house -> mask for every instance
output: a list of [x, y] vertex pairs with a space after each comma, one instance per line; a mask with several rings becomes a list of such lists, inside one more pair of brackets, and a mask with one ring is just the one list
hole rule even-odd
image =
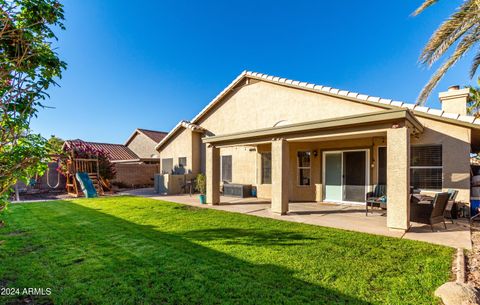
[[100, 143], [83, 141], [79, 139], [65, 141], [64, 146], [64, 150], [70, 148], [80, 145], [107, 152], [109, 161], [115, 164], [116, 173], [116, 177], [113, 182], [119, 185], [129, 187], [144, 186], [153, 184], [153, 177], [158, 171], [159, 157], [155, 147], [167, 134], [166, 132], [155, 131], [151, 130], [137, 128], [127, 140], [124, 144]]
[[465, 113], [469, 90], [453, 87], [439, 95], [443, 109], [435, 109], [416, 105], [259, 73], [244, 71], [189, 122], [182, 121], [162, 139], [156, 147], [161, 159], [161, 172], [167, 174], [177, 167], [193, 174], [204, 172], [207, 178], [207, 203], [219, 205], [221, 185], [225, 183], [250, 184], [257, 188], [257, 197], [270, 199], [272, 213], [287, 214], [289, 202], [302, 201], [362, 203], [365, 199], [365, 194], [378, 184], [387, 185], [387, 198], [388, 204], [387, 225], [390, 229], [404, 231], [410, 227], [409, 208], [410, 186], [425, 192], [434, 192], [453, 188], [459, 190], [458, 201], [470, 201], [470, 153], [477, 152], [480, 146], [480, 120]]

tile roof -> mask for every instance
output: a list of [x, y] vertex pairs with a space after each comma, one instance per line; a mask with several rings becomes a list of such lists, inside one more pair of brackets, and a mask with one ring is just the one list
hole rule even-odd
[[202, 132], [206, 129], [196, 124], [191, 123], [190, 121], [183, 120], [176, 124], [176, 126], [156, 145], [155, 149], [158, 150], [163, 144], [167, 142], [169, 138], [171, 138], [176, 131], [183, 127], [183, 128], [190, 129], [195, 132]]
[[151, 139], [155, 142], [157, 143], [161, 141], [168, 133], [168, 132], [157, 131], [138, 128], [136, 129], [141, 132]]
[[415, 112], [423, 113], [447, 119], [452, 119], [460, 122], [464, 122], [476, 125], [471, 127], [480, 127], [480, 118], [476, 118], [473, 116], [464, 116], [454, 113], [448, 113], [438, 109], [418, 105], [410, 103], [363, 94], [316, 84], [288, 79], [256, 72], [248, 71], [244, 71], [236, 78], [209, 103], [191, 122], [196, 124], [202, 116], [210, 109], [229, 91], [242, 79], [245, 77], [262, 80], [268, 82], [275, 83], [296, 88], [301, 88], [320, 93], [325, 93], [342, 97], [352, 98], [360, 102], [376, 103], [382, 106], [406, 108], [414, 111]]
[[111, 161], [124, 160], [136, 160], [140, 159], [135, 153], [126, 146], [122, 144], [101, 143], [93, 142], [89, 142], [83, 141], [79, 139], [73, 140], [67, 140], [64, 145], [68, 145], [69, 147], [73, 147], [77, 146], [84, 145], [88, 146], [94, 149], [102, 150], [108, 153]]
[[442, 110], [418, 105], [411, 103], [378, 97], [330, 87], [306, 82], [302, 82], [276, 76], [245, 70], [241, 73], [200, 111], [190, 122], [182, 121], [177, 124], [156, 147], [157, 151], [178, 129], [182, 122], [187, 122], [191, 124], [197, 124], [199, 120], [245, 77], [296, 88], [304, 89], [323, 94], [335, 95], [340, 97], [357, 100], [355, 101], [376, 104], [381, 107], [386, 107], [390, 109], [399, 108], [405, 108], [414, 111], [414, 113], [427, 116], [430, 115], [449, 122], [458, 124], [467, 123], [469, 127], [480, 129], [480, 119], [473, 116], [464, 116], [457, 113], [447, 113]]

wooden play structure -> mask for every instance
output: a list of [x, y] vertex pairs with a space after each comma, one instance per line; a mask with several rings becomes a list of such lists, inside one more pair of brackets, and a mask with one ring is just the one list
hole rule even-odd
[[74, 157], [74, 153], [72, 152], [72, 157], [67, 159], [66, 185], [66, 189], [68, 194], [76, 197], [83, 195], [79, 182], [76, 177], [77, 172], [82, 172], [87, 173], [97, 191], [98, 195], [104, 195], [104, 187], [108, 189], [107, 185], [100, 176], [99, 171], [99, 162], [98, 158], [89, 159], [77, 158]]

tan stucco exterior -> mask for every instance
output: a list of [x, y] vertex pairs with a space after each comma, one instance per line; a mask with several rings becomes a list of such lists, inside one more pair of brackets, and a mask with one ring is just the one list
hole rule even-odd
[[[187, 168], [192, 173], [205, 172], [208, 179], [216, 180], [214, 185], [209, 186], [210, 192], [220, 188], [220, 156], [232, 155], [232, 182], [256, 186], [258, 198], [272, 199], [272, 210], [281, 214], [285, 212], [285, 201], [320, 201], [324, 200], [323, 170], [323, 154], [328, 151], [365, 150], [368, 157], [367, 166], [368, 185], [366, 190], [371, 190], [378, 180], [378, 147], [387, 146], [387, 181], [402, 181], [395, 186], [389, 186], [391, 206], [395, 210], [388, 218], [389, 227], [404, 230], [409, 227], [407, 199], [409, 188], [409, 157], [410, 145], [442, 144], [443, 172], [443, 190], [451, 188], [460, 190], [457, 200], [468, 202], [470, 198], [470, 171], [469, 156], [472, 141], [471, 128], [464, 123], [440, 118], [432, 118], [419, 112], [407, 111], [408, 116], [414, 116], [412, 125], [409, 120], [392, 121], [380, 119], [375, 125], [358, 128], [352, 123], [348, 127], [338, 126], [318, 133], [306, 132], [304, 139], [283, 137], [279, 135], [269, 138], [246, 138], [236, 141], [202, 144], [201, 134], [182, 127], [170, 139], [159, 148], [160, 158], [174, 158], [174, 166], [180, 157], [188, 157]], [[244, 78], [205, 113], [195, 118], [195, 123], [203, 128], [205, 139], [231, 135], [241, 139], [243, 133], [258, 130], [275, 131], [275, 126], [287, 126], [300, 123], [375, 114], [396, 109], [377, 103], [357, 102], [351, 99], [294, 88], [256, 79]], [[298, 183], [297, 151], [311, 151], [310, 186], [299, 186]], [[261, 184], [261, 152], [272, 152], [272, 184]], [[217, 194], [206, 195], [214, 203], [218, 203]]]
[[135, 154], [141, 158], [158, 158], [159, 153], [154, 147], [158, 144], [145, 135], [137, 131], [136, 133], [129, 141], [126, 146], [132, 150]]
[[[186, 128], [181, 128], [164, 147], [159, 153], [161, 160], [171, 158], [173, 159], [173, 167], [175, 168], [179, 166], [179, 158], [187, 158], [187, 163], [184, 167], [186, 173], [197, 174], [200, 172], [200, 168], [202, 153], [201, 135], [198, 133]], [[162, 172], [161, 163], [160, 161], [160, 172]]]

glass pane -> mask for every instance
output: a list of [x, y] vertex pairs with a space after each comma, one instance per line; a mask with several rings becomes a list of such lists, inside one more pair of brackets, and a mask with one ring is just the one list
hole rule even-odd
[[299, 169], [299, 185], [310, 185], [310, 169]]
[[342, 200], [342, 153], [330, 153], [325, 155], [325, 200], [340, 201]]
[[262, 169], [261, 167], [262, 172], [262, 176], [261, 183], [264, 184], [271, 184], [271, 153], [263, 153], [261, 154], [262, 162]]
[[442, 168], [411, 168], [411, 185], [416, 189], [420, 189], [441, 190], [442, 188]]
[[378, 184], [381, 185], [386, 185], [386, 175], [387, 169], [386, 171], [387, 164], [386, 151], [386, 147], [379, 147], [378, 150]]
[[310, 167], [310, 152], [299, 152], [297, 153], [298, 163], [298, 167]]
[[435, 145], [433, 146], [411, 146], [411, 166], [442, 166], [442, 145]]
[[184, 167], [187, 165], [187, 158], [185, 157], [180, 157], [179, 160], [179, 167], [183, 168]]
[[165, 174], [171, 174], [173, 170], [173, 159], [171, 158], [167, 158], [169, 159], [162, 159], [162, 173]]
[[222, 181], [232, 182], [232, 156], [230, 155], [226, 155], [228, 156], [222, 156]]

